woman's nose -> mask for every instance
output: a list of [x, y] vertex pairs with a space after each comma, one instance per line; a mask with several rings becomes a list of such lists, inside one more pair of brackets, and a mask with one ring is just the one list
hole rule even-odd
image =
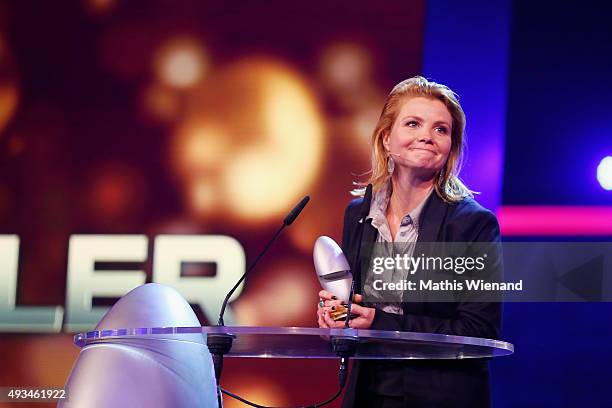
[[431, 144], [433, 143], [433, 139], [431, 134], [427, 130], [423, 130], [419, 135], [418, 137], [418, 141], [426, 143]]

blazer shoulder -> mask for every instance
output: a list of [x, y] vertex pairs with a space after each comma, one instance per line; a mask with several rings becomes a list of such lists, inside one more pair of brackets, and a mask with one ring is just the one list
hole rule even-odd
[[498, 241], [500, 238], [500, 227], [496, 215], [491, 211], [484, 207], [471, 197], [467, 197], [462, 200], [452, 205], [452, 209], [448, 218], [448, 226], [450, 230], [457, 230], [461, 236], [458, 239], [463, 239], [467, 241]]
[[471, 197], [465, 197], [460, 201], [453, 204], [451, 212], [452, 218], [467, 219], [476, 219], [493, 220], [497, 220], [497, 219], [494, 213], [488, 209], [484, 207], [473, 198]]
[[350, 219], [358, 217], [361, 207], [364, 201], [364, 197], [359, 197], [352, 199], [347, 206], [345, 210], [345, 218]]

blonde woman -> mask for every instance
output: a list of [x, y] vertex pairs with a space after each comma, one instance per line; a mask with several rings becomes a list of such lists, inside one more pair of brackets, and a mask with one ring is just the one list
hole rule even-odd
[[[354, 260], [362, 227], [364, 243], [387, 243], [402, 244], [410, 256], [417, 242], [500, 242], [499, 225], [494, 214], [481, 206], [473, 198], [473, 194], [458, 178], [464, 146], [465, 116], [455, 93], [445, 86], [417, 76], [398, 83], [388, 96], [372, 138], [372, 167], [368, 183], [373, 183], [373, 195], [368, 216], [363, 224], [358, 219], [363, 198], [357, 198], [350, 203], [345, 212], [342, 247], [350, 262]], [[444, 360], [364, 361], [354, 364], [343, 407], [486, 407], [490, 406], [488, 362], [481, 360]], [[404, 302], [393, 303], [373, 302], [361, 304], [362, 296], [357, 294], [352, 312], [355, 316], [349, 324], [353, 328], [437, 333], [495, 339], [499, 337], [501, 318], [501, 304], [480, 302], [446, 303]], [[341, 303], [332, 293], [321, 291], [317, 314], [319, 327], [343, 327], [344, 323], [332, 320], [329, 313]], [[357, 281], [356, 288], [363, 296], [373, 292], [369, 276], [362, 277], [359, 265], [351, 265]], [[353, 192], [363, 196], [364, 189]]]

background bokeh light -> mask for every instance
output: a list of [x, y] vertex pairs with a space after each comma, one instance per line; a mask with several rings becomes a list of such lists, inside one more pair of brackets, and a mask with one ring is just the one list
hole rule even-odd
[[14, 58], [11, 52], [10, 46], [0, 28], [0, 135], [2, 135], [2, 131], [5, 127], [16, 110], [19, 98], [17, 67], [16, 69]]
[[195, 38], [183, 37], [178, 36], [170, 39], [163, 43], [156, 52], [153, 63], [157, 80], [162, 83], [168, 86], [180, 89], [187, 89], [196, 85], [204, 76], [208, 67], [208, 62], [203, 48]]
[[603, 189], [608, 190], [612, 190], [612, 156], [607, 156], [601, 160], [597, 168], [597, 178], [599, 182]]
[[[313, 183], [320, 171], [324, 145], [324, 127], [321, 109], [305, 81], [300, 75], [281, 62], [271, 59], [245, 58], [216, 69], [189, 97], [184, 118], [178, 125], [171, 160], [188, 198], [194, 216], [202, 218], [222, 215], [236, 219], [243, 223], [261, 223], [288, 211]], [[203, 199], [202, 191], [212, 198]]]

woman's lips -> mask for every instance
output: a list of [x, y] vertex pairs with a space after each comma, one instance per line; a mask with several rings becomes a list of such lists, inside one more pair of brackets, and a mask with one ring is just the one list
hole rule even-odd
[[410, 148], [412, 149], [408, 149], [411, 150], [417, 151], [428, 152], [434, 154], [435, 154], [435, 152], [431, 150], [427, 149], [419, 148]]

